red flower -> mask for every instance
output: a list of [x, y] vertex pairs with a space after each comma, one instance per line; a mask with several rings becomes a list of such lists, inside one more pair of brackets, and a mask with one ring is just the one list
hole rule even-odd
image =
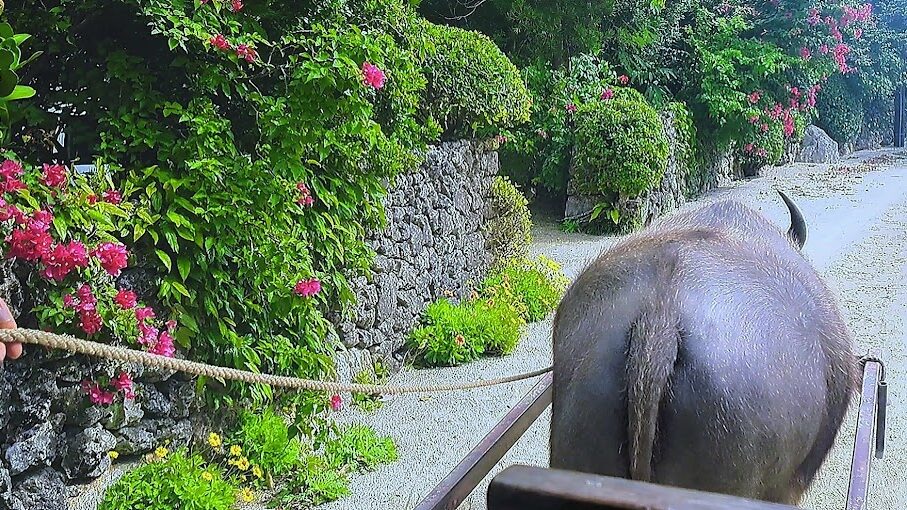
[[248, 62], [254, 62], [257, 58], [257, 53], [255, 50], [244, 44], [239, 44], [236, 50], [237, 57], [245, 59]]
[[85, 333], [89, 335], [96, 333], [101, 330], [103, 324], [103, 320], [96, 310], [87, 310], [80, 312], [80, 326]]
[[89, 396], [91, 402], [96, 405], [108, 405], [112, 404], [114, 398], [114, 394], [110, 392], [101, 389], [97, 383], [91, 383], [87, 381], [82, 381], [82, 388]]
[[294, 292], [301, 297], [312, 297], [321, 291], [321, 284], [319, 280], [315, 278], [305, 280], [299, 280], [294, 287]]
[[235, 13], [236, 13], [240, 12], [243, 8], [244, 6], [242, 1], [240, 0], [232, 0], [231, 10]]
[[806, 47], [802, 47], [800, 51], [800, 56], [805, 60], [810, 60], [811, 58], [811, 51]]
[[7, 180], [13, 178], [17, 178], [22, 175], [23, 169], [19, 163], [11, 160], [5, 160], [0, 166], [0, 176]]
[[140, 320], [138, 328], [140, 332], [138, 342], [143, 345], [150, 346], [156, 345], [158, 338], [160, 332], [158, 328], [151, 326]]
[[27, 189], [27, 187], [21, 180], [14, 178], [7, 178], [0, 186], [0, 192], [5, 193], [10, 193], [19, 190]]
[[55, 165], [43, 164], [43, 174], [39, 181], [43, 184], [50, 187], [63, 188], [67, 181], [67, 171], [65, 167], [61, 165]]
[[629, 77], [625, 75], [621, 75], [618, 77], [618, 81], [623, 85], [627, 85], [629, 81]]
[[761, 92], [759, 91], [754, 91], [748, 95], [748, 99], [751, 104], [755, 104], [760, 100], [761, 96]]
[[575, 104], [571, 103], [565, 106], [568, 113], [575, 113], [577, 110], [577, 108]]
[[119, 243], [103, 242], [92, 253], [99, 261], [102, 267], [112, 276], [118, 276], [123, 268], [127, 267], [128, 261], [128, 253], [125, 246]]
[[97, 203], [98, 199], [98, 197], [96, 194], [92, 193], [93, 194], [89, 194], [86, 198], [89, 205], [93, 205]]
[[217, 34], [217, 35], [209, 39], [210, 44], [219, 50], [224, 51], [228, 50], [232, 47], [230, 43], [222, 34]]
[[339, 394], [334, 394], [330, 399], [330, 405], [333, 411], [340, 411], [342, 407], [343, 400]]
[[297, 201], [298, 204], [307, 207], [313, 205], [315, 199], [311, 196], [311, 192], [307, 185], [299, 181], [296, 186], [298, 191], [301, 193]]
[[88, 266], [88, 254], [84, 244], [78, 241], [71, 241], [67, 244], [59, 244], [42, 255], [42, 262], [46, 268], [41, 272], [44, 277], [57, 281], [62, 281], [74, 268], [79, 267], [83, 268]]
[[114, 299], [118, 306], [124, 309], [131, 309], [135, 307], [137, 303], [137, 298], [136, 293], [130, 290], [120, 289]]
[[363, 79], [365, 84], [374, 88], [379, 89], [383, 87], [385, 82], [385, 73], [378, 67], [368, 62], [363, 62], [362, 69]]
[[602, 92], [600, 98], [603, 100], [609, 100], [613, 98], [614, 94], [613, 90], [609, 88]]
[[113, 204], [121, 204], [122, 198], [120, 192], [116, 190], [108, 190], [102, 193], [102, 197], [104, 201]]

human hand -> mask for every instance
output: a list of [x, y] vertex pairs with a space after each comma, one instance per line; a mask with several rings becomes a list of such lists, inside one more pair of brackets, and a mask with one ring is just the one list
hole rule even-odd
[[[23, 349], [22, 344], [17, 342], [11, 343], [4, 343], [0, 342], [0, 367], [6, 358], [12, 359], [16, 359], [20, 357]], [[0, 297], [0, 329], [16, 329], [17, 325], [6, 302]]]

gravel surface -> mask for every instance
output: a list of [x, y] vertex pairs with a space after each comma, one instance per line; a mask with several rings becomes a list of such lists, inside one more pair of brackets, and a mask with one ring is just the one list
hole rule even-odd
[[[788, 225], [787, 211], [773, 189], [783, 189], [798, 202], [811, 228], [805, 252], [835, 292], [858, 342], [859, 352], [876, 346], [887, 365], [889, 386], [888, 438], [885, 459], [873, 463], [868, 509], [889, 509], [907, 506], [907, 482], [902, 474], [907, 464], [907, 413], [904, 339], [907, 301], [907, 153], [882, 151], [858, 153], [838, 165], [796, 165], [764, 171], [762, 177], [712, 192], [685, 207], [694, 207], [713, 200], [733, 198], [759, 209], [779, 225]], [[341, 421], [363, 421], [395, 439], [401, 460], [352, 479], [352, 496], [323, 506], [324, 510], [411, 509], [458, 463], [531, 387], [535, 381], [524, 382], [457, 393], [397, 396], [376, 412], [366, 415], [352, 409], [339, 414]], [[526, 336], [514, 354], [500, 359], [488, 359], [461, 367], [426, 370], [407, 369], [391, 379], [393, 384], [429, 384], [492, 378], [547, 366], [551, 362], [550, 319], [530, 326]], [[567, 275], [573, 277], [614, 238], [562, 233], [551, 219], [536, 217], [533, 252], [550, 256], [562, 264]], [[856, 407], [855, 402], [836, 446], [801, 507], [819, 510], [843, 508], [848, 482]], [[485, 510], [484, 493], [492, 477], [509, 464], [547, 465], [549, 412], [544, 413], [460, 508], [474, 510]], [[859, 164], [882, 154], [890, 160], [874, 167]]]
[[[885, 459], [873, 463], [868, 509], [890, 509], [907, 506], [907, 483], [902, 473], [907, 466], [907, 380], [904, 342], [907, 307], [907, 152], [882, 151], [857, 153], [838, 165], [796, 165], [764, 171], [763, 177], [711, 192], [685, 208], [724, 198], [734, 198], [762, 211], [780, 226], [788, 225], [787, 211], [773, 189], [782, 189], [795, 199], [806, 216], [810, 230], [805, 252], [837, 294], [861, 351], [876, 347], [887, 364], [889, 387], [888, 438]], [[395, 397], [374, 413], [363, 413], [352, 407], [337, 414], [341, 422], [364, 422], [395, 439], [401, 459], [370, 473], [354, 476], [351, 482], [352, 496], [320, 507], [324, 510], [412, 509], [535, 383], [535, 379], [495, 387], [441, 394], [414, 394]], [[528, 327], [527, 334], [513, 355], [497, 359], [485, 359], [462, 367], [426, 370], [407, 369], [391, 378], [390, 384], [439, 384], [492, 378], [529, 371], [551, 364], [550, 319]], [[533, 252], [557, 259], [571, 278], [616, 238], [561, 233], [553, 219], [535, 216]], [[818, 510], [842, 509], [847, 488], [856, 408], [856, 401], [834, 449], [802, 507]], [[549, 414], [546, 410], [460, 508], [484, 510], [487, 485], [493, 476], [509, 464], [547, 465]], [[71, 508], [91, 508], [94, 498], [85, 493]], [[859, 164], [883, 154], [890, 160], [876, 167]]]

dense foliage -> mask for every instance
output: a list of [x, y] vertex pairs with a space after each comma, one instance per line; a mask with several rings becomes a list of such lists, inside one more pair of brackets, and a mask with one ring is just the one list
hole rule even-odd
[[407, 345], [415, 355], [418, 363], [428, 366], [454, 366], [473, 361], [484, 355], [497, 356], [511, 354], [518, 344], [526, 323], [540, 321], [553, 310], [566, 288], [567, 280], [557, 263], [545, 256], [534, 260], [523, 258], [511, 259], [491, 273], [473, 295], [458, 303], [446, 298], [430, 304], [424, 313], [420, 325], [408, 336]]
[[828, 81], [819, 95], [817, 125], [825, 131], [831, 138], [840, 143], [853, 143], [860, 133], [864, 118], [864, 110], [860, 91], [852, 81], [843, 77], [835, 76]]
[[526, 198], [513, 184], [507, 177], [497, 176], [492, 183], [489, 199], [489, 206], [492, 210], [491, 219], [487, 222], [486, 233], [486, 245], [493, 258], [492, 266], [498, 266], [511, 259], [527, 255], [529, 246], [531, 242], [531, 216]]

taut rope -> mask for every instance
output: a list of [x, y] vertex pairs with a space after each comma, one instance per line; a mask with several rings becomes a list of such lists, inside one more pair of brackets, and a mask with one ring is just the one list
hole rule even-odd
[[141, 351], [84, 340], [68, 335], [62, 335], [36, 330], [18, 328], [20, 329], [0, 329], [0, 342], [19, 342], [47, 347], [95, 357], [162, 368], [202, 376], [295, 389], [331, 392], [346, 392], [372, 394], [393, 394], [439, 392], [485, 387], [523, 380], [538, 376], [551, 371], [552, 366], [526, 373], [500, 378], [456, 384], [420, 386], [404, 386], [361, 384], [352, 383], [348, 384], [258, 373], [206, 364], [158, 355]]

